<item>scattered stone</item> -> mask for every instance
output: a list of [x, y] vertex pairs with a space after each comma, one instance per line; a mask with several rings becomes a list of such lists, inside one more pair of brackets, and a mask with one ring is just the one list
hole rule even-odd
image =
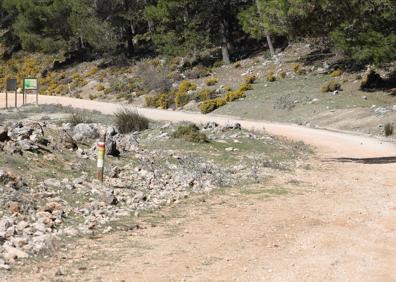
[[7, 261], [11, 261], [17, 259], [21, 259], [28, 258], [29, 256], [27, 253], [17, 248], [7, 245], [3, 245], [5, 252], [3, 255], [3, 256]]
[[202, 127], [205, 129], [214, 129], [220, 126], [215, 122], [209, 122], [207, 123]]
[[379, 107], [375, 109], [374, 112], [379, 115], [383, 115], [390, 111], [390, 110], [384, 107]]
[[45, 186], [52, 188], [61, 188], [61, 182], [59, 180], [55, 179], [47, 179], [43, 182]]
[[6, 270], [10, 270], [10, 266], [6, 264], [4, 260], [2, 259], [0, 259], [0, 269]]

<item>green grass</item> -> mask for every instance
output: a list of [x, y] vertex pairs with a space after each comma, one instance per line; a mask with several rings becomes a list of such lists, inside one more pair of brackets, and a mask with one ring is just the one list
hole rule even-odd
[[[237, 161], [241, 160], [246, 157], [251, 157], [259, 155], [264, 155], [266, 159], [270, 159], [275, 162], [292, 161], [299, 156], [301, 156], [303, 152], [307, 152], [309, 155], [309, 150], [308, 146], [299, 148], [287, 145], [283, 141], [279, 140], [273, 143], [266, 143], [261, 140], [256, 140], [248, 138], [237, 138], [241, 143], [233, 143], [234, 138], [224, 140], [228, 143], [219, 142], [215, 140], [212, 140], [208, 143], [193, 143], [178, 139], [162, 140], [150, 140], [149, 142], [145, 140], [140, 144], [149, 149], [155, 149], [160, 147], [172, 151], [176, 151], [186, 153], [191, 153], [206, 159], [213, 161], [218, 164], [226, 166], [235, 165]], [[230, 147], [237, 149], [238, 150], [230, 153], [225, 150]], [[289, 146], [289, 150], [285, 148]]]
[[[341, 83], [343, 90], [338, 95], [334, 96], [329, 93], [321, 93], [321, 86], [332, 79], [331, 77], [322, 75], [310, 75], [306, 76], [298, 76], [294, 79], [290, 79], [280, 80], [270, 83], [266, 81], [260, 81], [254, 84], [254, 90], [248, 92], [246, 98], [242, 101], [238, 101], [230, 103], [214, 112], [218, 114], [237, 115], [245, 118], [254, 119], [261, 119], [273, 121], [294, 122], [298, 123], [301, 120], [311, 119], [315, 115], [319, 113], [334, 109], [343, 109], [357, 107], [369, 108], [373, 105], [382, 106], [387, 106], [395, 104], [395, 98], [388, 94], [383, 92], [364, 92], [356, 89], [357, 86], [349, 82], [346, 84]], [[320, 99], [317, 102], [309, 103], [313, 99]], [[367, 96], [368, 100], [362, 99], [362, 96]], [[300, 101], [295, 104], [294, 101]]]

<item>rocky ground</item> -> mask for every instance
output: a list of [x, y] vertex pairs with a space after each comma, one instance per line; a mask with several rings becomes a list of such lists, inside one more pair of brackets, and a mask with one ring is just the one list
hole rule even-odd
[[[113, 117], [105, 116], [90, 112], [75, 112], [64, 107], [44, 106], [40, 108], [26, 107], [17, 112], [2, 111], [0, 121], [0, 217], [0, 268], [10, 270], [16, 264], [24, 263], [27, 258], [47, 256], [57, 249], [62, 241], [77, 237], [110, 232], [121, 227], [116, 223], [124, 218], [159, 209], [198, 193], [208, 193], [215, 189], [262, 182], [278, 171], [290, 170], [300, 164], [299, 160], [311, 150], [302, 143], [292, 143], [264, 134], [246, 132], [237, 124], [222, 126], [212, 123], [201, 125], [200, 129], [208, 138], [208, 143], [193, 143], [171, 137], [178, 126], [165, 123], [152, 123], [146, 131], [121, 134], [112, 122]], [[95, 180], [96, 146], [99, 136], [105, 132], [108, 136], [106, 144], [107, 152], [104, 184]], [[83, 117], [77, 124], [72, 118], [76, 114]], [[132, 230], [140, 226], [127, 226]]]

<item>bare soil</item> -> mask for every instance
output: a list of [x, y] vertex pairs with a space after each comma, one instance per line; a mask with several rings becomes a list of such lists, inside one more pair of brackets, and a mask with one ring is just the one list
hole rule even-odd
[[[214, 121], [221, 123], [239, 122], [247, 129], [263, 130], [298, 141], [302, 141], [317, 147], [317, 155], [294, 172], [286, 172], [267, 182], [253, 187], [237, 187], [206, 197], [200, 197], [166, 209], [156, 215], [144, 216], [138, 222], [142, 228], [82, 239], [66, 246], [53, 258], [22, 266], [8, 274], [0, 274], [2, 281], [333, 281], [396, 281], [396, 246], [396, 148], [394, 144], [367, 137], [332, 131], [318, 130], [291, 125], [244, 120], [225, 116], [204, 116], [192, 113], [139, 109], [141, 113], [153, 119], [175, 121], [188, 120], [196, 122]], [[121, 105], [56, 97], [40, 97], [40, 103], [59, 103], [89, 109], [95, 109], [107, 114], [115, 111]]]

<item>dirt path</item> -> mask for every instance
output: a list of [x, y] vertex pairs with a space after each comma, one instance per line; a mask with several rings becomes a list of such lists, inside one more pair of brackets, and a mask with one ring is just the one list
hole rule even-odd
[[[284, 173], [267, 183], [246, 190], [232, 189], [220, 194], [188, 201], [161, 211], [156, 218], [142, 218], [141, 223], [145, 230], [121, 231], [91, 239], [84, 239], [66, 246], [53, 258], [33, 265], [23, 266], [2, 279], [6, 281], [396, 281], [396, 149], [395, 145], [367, 137], [287, 125], [237, 119], [218, 116], [206, 116], [190, 113], [141, 109], [141, 113], [155, 120], [188, 120], [198, 122], [213, 120], [219, 123], [239, 122], [246, 128], [259, 130], [264, 128], [271, 133], [285, 136], [297, 141], [301, 140], [317, 147], [318, 155], [309, 162], [311, 169], [301, 168], [292, 173]], [[98, 110], [104, 113], [113, 113], [120, 105], [53, 97], [42, 97], [41, 103], [57, 103]], [[368, 159], [333, 161], [327, 158], [369, 158]], [[275, 192], [280, 186], [288, 194]]]
[[[280, 135], [296, 141], [303, 141], [318, 148], [323, 157], [365, 157], [396, 156], [396, 145], [385, 142], [381, 142], [376, 139], [361, 135], [309, 128], [295, 125], [241, 119], [237, 117], [213, 115], [202, 115], [198, 113], [166, 110], [161, 110], [146, 108], [140, 108], [136, 111], [153, 120], [178, 122], [179, 121], [189, 121], [199, 123], [214, 121], [220, 124], [240, 123], [244, 128], [254, 130], [265, 130], [274, 135]], [[72, 106], [76, 108], [101, 111], [104, 114], [112, 114], [119, 109], [122, 105], [115, 103], [110, 103], [64, 97], [50, 96], [40, 96], [39, 104], [60, 104], [64, 106]], [[4, 94], [0, 94], [0, 108], [5, 106], [5, 102]], [[35, 95], [28, 95], [28, 103], [35, 103]], [[11, 104], [15, 101], [11, 99]], [[21, 97], [17, 100], [22, 101]]]

